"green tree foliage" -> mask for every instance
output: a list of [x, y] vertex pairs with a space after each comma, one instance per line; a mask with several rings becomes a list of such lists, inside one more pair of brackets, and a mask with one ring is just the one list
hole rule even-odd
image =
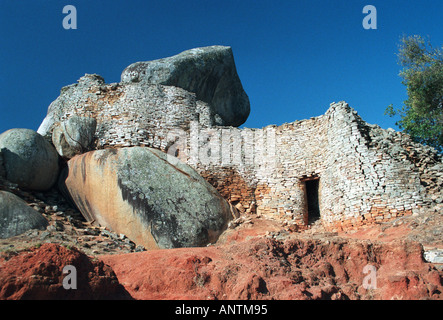
[[411, 136], [413, 140], [433, 147], [442, 153], [443, 149], [443, 48], [433, 48], [428, 39], [414, 35], [416, 36], [403, 37], [399, 46], [399, 63], [403, 68], [399, 75], [403, 78], [402, 82], [407, 88], [408, 98], [400, 109], [395, 110], [391, 104], [384, 113], [390, 116], [398, 115], [402, 118], [396, 124], [405, 132]]

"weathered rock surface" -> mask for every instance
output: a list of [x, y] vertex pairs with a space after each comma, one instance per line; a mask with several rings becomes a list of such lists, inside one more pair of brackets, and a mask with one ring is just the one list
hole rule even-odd
[[52, 141], [59, 155], [65, 158], [71, 158], [76, 155], [92, 150], [92, 144], [94, 140], [97, 122], [94, 118], [88, 117], [73, 116], [65, 121], [59, 123], [53, 128]]
[[[55, 300], [88, 299], [92, 300], [107, 299], [131, 299], [126, 291], [119, 283], [117, 277], [110, 267], [99, 261], [91, 259], [83, 253], [74, 248], [68, 248], [54, 244], [43, 244], [42, 246], [16, 254], [3, 253], [0, 257], [0, 300], [44, 300], [48, 299]], [[64, 289], [63, 284], [65, 277], [72, 276], [72, 270], [63, 274], [63, 268], [69, 265], [75, 267], [77, 289]], [[72, 285], [72, 281], [66, 281]]]
[[38, 212], [27, 205], [25, 201], [10, 192], [0, 191], [0, 239], [9, 238], [23, 233], [31, 229], [45, 229], [48, 224], [47, 220]]
[[73, 158], [68, 162], [69, 170], [65, 183], [70, 196], [87, 220], [94, 221], [118, 233], [122, 233], [135, 242], [142, 245], [147, 249], [202, 246], [215, 241], [226, 227], [231, 215], [230, 206], [209, 183], [197, 174], [193, 169], [176, 158], [154, 149], [139, 147], [92, 151]]
[[[250, 112], [249, 99], [243, 88], [237, 73], [231, 47], [214, 46], [189, 50], [173, 57], [147, 62], [139, 62], [129, 66], [122, 72], [122, 82], [107, 84], [101, 76], [94, 74], [87, 74], [76, 83], [62, 88], [60, 96], [52, 102], [44, 119], [37, 132], [55, 144], [60, 154], [67, 154], [68, 159], [72, 152], [79, 153], [78, 144], [69, 138], [70, 130], [62, 127], [72, 117], [90, 117], [96, 120], [95, 138], [97, 147], [116, 146], [149, 146], [164, 150], [168, 144], [167, 140], [172, 128], [189, 129], [191, 122], [197, 122], [206, 128], [215, 125], [238, 126], [245, 122]], [[75, 149], [70, 151], [60, 151], [63, 149]]]
[[0, 252], [21, 251], [40, 245], [44, 242], [54, 243], [66, 246], [76, 247], [89, 256], [100, 254], [125, 253], [136, 252], [144, 250], [143, 246], [138, 246], [123, 234], [119, 234], [112, 232], [104, 227], [97, 226], [87, 222], [79, 210], [69, 203], [55, 187], [45, 192], [37, 192], [29, 190], [22, 190], [16, 185], [0, 179], [0, 190], [4, 190], [17, 196], [24, 201], [28, 206], [36, 211], [44, 217], [48, 222], [46, 229], [32, 229], [19, 235], [0, 240]]
[[223, 125], [238, 126], [244, 123], [249, 115], [250, 109], [249, 99], [243, 88], [237, 73], [231, 48], [223, 46], [212, 46], [188, 50], [171, 57], [152, 61], [135, 63], [127, 67], [121, 75], [121, 83], [138, 82], [179, 87], [196, 94], [197, 99], [208, 103], [219, 117], [217, 125]]
[[[319, 219], [332, 230], [348, 229], [386, 221], [428, 210], [439, 212], [443, 209], [443, 165], [441, 155], [435, 150], [413, 142], [408, 135], [368, 124], [345, 102], [332, 103], [324, 115], [277, 126], [272, 125], [259, 129], [213, 126], [224, 122], [210, 95], [201, 92], [218, 92], [218, 85], [227, 96], [233, 93], [220, 84], [233, 74], [227, 66], [234, 65], [230, 48], [217, 46], [190, 50], [169, 58], [132, 64], [122, 74], [121, 83], [106, 85], [100, 76], [90, 75], [81, 78], [77, 84], [63, 88], [60, 97], [50, 105], [47, 117], [38, 131], [51, 136], [54, 124], [78, 114], [93, 117], [97, 122], [97, 149], [137, 146], [148, 146], [168, 152], [172, 149], [180, 159], [193, 167], [242, 213], [258, 213], [279, 219], [283, 217], [296, 221], [299, 226], [305, 226]], [[309, 202], [318, 209], [309, 212]]]
[[0, 179], [5, 178], [6, 175], [5, 170], [3, 163], [3, 158], [2, 153], [0, 148]]
[[58, 155], [54, 147], [35, 131], [28, 129], [10, 129], [0, 135], [0, 148], [7, 180], [17, 184], [21, 187], [36, 190], [46, 190], [52, 187], [56, 180], [59, 172]]

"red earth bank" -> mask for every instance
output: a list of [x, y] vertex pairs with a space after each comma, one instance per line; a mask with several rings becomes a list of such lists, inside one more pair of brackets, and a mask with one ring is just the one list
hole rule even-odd
[[[16, 253], [3, 253], [0, 257], [0, 299], [232, 299], [396, 299], [443, 299], [442, 272], [423, 259], [423, 246], [418, 242], [408, 240], [400, 234], [409, 231], [403, 227], [381, 230], [375, 227], [349, 234], [289, 233], [276, 223], [259, 219], [247, 221], [236, 228], [228, 230], [216, 245], [206, 247], [157, 250], [135, 253], [106, 255], [90, 257], [77, 250], [54, 244], [44, 244], [40, 247]], [[78, 290], [64, 290], [62, 283], [65, 276], [62, 272], [65, 265], [75, 265], [78, 277]], [[375, 272], [363, 273], [368, 264], [374, 268]], [[365, 283], [375, 287], [366, 287]]]

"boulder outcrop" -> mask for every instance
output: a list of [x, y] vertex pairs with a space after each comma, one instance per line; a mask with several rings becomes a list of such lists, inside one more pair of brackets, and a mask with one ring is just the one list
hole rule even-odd
[[47, 220], [38, 212], [27, 205], [27, 203], [17, 196], [9, 192], [4, 191], [0, 191], [0, 239], [9, 238], [21, 234], [31, 229], [45, 229], [48, 225]]
[[123, 72], [121, 76], [122, 83], [133, 82], [140, 82], [150, 84], [158, 84], [179, 87], [196, 94], [198, 100], [204, 101], [210, 105], [214, 113], [218, 115], [216, 125], [238, 126], [245, 122], [249, 115], [250, 109], [249, 99], [242, 86], [236, 70], [232, 49], [225, 46], [211, 46], [188, 50], [174, 56], [157, 60], [144, 62], [137, 62], [127, 67]]
[[[277, 126], [271, 125], [261, 129], [237, 128], [249, 115], [249, 100], [241, 85], [230, 47], [216, 46], [189, 50], [169, 58], [132, 64], [123, 71], [120, 83], [107, 84], [100, 75], [87, 74], [76, 83], [62, 88], [60, 95], [49, 107], [48, 112], [37, 133], [23, 129], [10, 130], [0, 136], [0, 191], [0, 204], [0, 236], [0, 277], [0, 299], [74, 299], [123, 298], [156, 299], [442, 299], [442, 246], [443, 170], [442, 156], [434, 149], [415, 143], [408, 135], [368, 124], [345, 102], [333, 103], [324, 115]], [[61, 288], [61, 268], [68, 264], [77, 268], [81, 288], [71, 291]], [[79, 252], [53, 243], [79, 247], [87, 254], [95, 256], [111, 266], [126, 289], [122, 291], [110, 267]], [[46, 191], [58, 176], [59, 186]], [[365, 274], [371, 269], [370, 288]], [[66, 165], [59, 175], [58, 161]], [[75, 205], [71, 207], [61, 193]]]
[[148, 249], [202, 246], [216, 241], [219, 235], [226, 227], [231, 215], [230, 206], [209, 183], [204, 180], [196, 171], [176, 158], [157, 150], [143, 147], [134, 147], [93, 151], [72, 158], [68, 163], [69, 169], [65, 183], [70, 196], [85, 217], [90, 221], [94, 221], [118, 233], [122, 233], [132, 240]]
[[192, 49], [172, 57], [153, 61], [133, 63], [122, 72], [122, 82], [107, 84], [101, 76], [94, 74], [87, 74], [79, 79], [77, 83], [62, 88], [60, 96], [50, 104], [46, 116], [37, 131], [48, 139], [58, 141], [60, 134], [56, 128], [73, 116], [90, 117], [97, 120], [95, 135], [98, 148], [108, 146], [110, 141], [117, 140], [113, 145], [122, 146], [130, 146], [145, 145], [158, 148], [166, 147], [162, 144], [171, 128], [189, 129], [191, 122], [196, 121], [203, 126], [208, 127], [215, 125], [238, 126], [245, 122], [250, 113], [250, 104], [237, 73], [231, 48], [220, 46]]
[[41, 191], [50, 189], [57, 179], [59, 171], [59, 157], [54, 147], [35, 131], [28, 129], [10, 129], [0, 135], [0, 147], [6, 179], [24, 188]]
[[59, 123], [53, 128], [52, 141], [59, 155], [65, 158], [71, 158], [77, 154], [81, 154], [86, 152], [92, 150], [92, 145], [95, 137], [96, 125], [96, 119], [88, 117], [73, 116], [65, 121]]

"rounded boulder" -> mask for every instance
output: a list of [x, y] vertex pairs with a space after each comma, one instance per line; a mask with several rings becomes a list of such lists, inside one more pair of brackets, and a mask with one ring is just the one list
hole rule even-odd
[[28, 206], [26, 202], [17, 196], [9, 192], [4, 191], [0, 191], [0, 239], [9, 238], [23, 233], [32, 229], [38, 229], [43, 230], [48, 226], [48, 222], [40, 213]]
[[38, 191], [44, 191], [50, 189], [57, 179], [59, 171], [59, 157], [54, 147], [42, 136], [33, 130], [27, 129], [12, 129], [5, 132], [0, 135], [0, 148], [3, 159], [3, 164], [6, 179], [16, 184], [20, 187]]
[[79, 155], [69, 160], [65, 182], [66, 190], [87, 221], [93, 221], [115, 232], [124, 234], [135, 243], [142, 245], [147, 249], [205, 246], [209, 243], [214, 243], [227, 226], [231, 216], [231, 210], [227, 201], [191, 167], [174, 157], [155, 149], [140, 147], [98, 150]]

